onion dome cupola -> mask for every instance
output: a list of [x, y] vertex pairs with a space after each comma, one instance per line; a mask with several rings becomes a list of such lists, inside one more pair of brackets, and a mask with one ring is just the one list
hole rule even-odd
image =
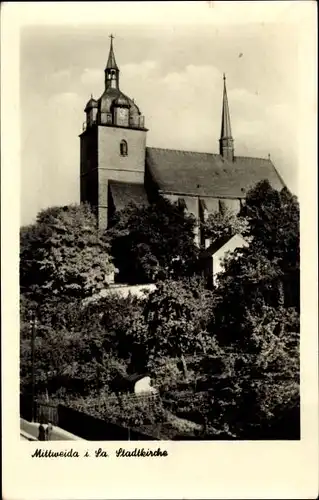
[[88, 126], [92, 125], [97, 122], [98, 105], [98, 101], [94, 99], [92, 95], [90, 99], [86, 105], [85, 110], [84, 110], [86, 114], [86, 125]]
[[128, 127], [129, 125], [130, 109], [130, 104], [129, 100], [125, 95], [121, 93], [112, 103], [113, 119], [115, 125]]
[[120, 93], [120, 94], [113, 102], [113, 106], [120, 107], [124, 107], [129, 108], [131, 107], [129, 98], [124, 95], [125, 94]]
[[84, 111], [87, 112], [93, 108], [98, 108], [98, 102], [93, 97], [91, 93], [91, 97], [90, 99], [87, 103]]
[[110, 48], [107, 62], [105, 70], [105, 88], [103, 93], [97, 102], [92, 96], [85, 109], [87, 116], [87, 125], [96, 122], [100, 125], [116, 126], [140, 129], [144, 129], [144, 118], [135, 102], [124, 94], [119, 87], [119, 75], [120, 71], [116, 63], [113, 45], [114, 36], [110, 34]]

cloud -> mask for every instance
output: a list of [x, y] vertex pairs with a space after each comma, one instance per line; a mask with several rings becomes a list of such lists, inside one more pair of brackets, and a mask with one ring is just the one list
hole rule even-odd
[[94, 86], [102, 84], [104, 79], [104, 74], [103, 70], [95, 68], [85, 68], [80, 77], [80, 81], [83, 85], [88, 86]]
[[[205, 64], [201, 65], [189, 64], [179, 70], [169, 71], [162, 65], [152, 60], [145, 60], [140, 63], [127, 63], [120, 67], [120, 87], [123, 92], [135, 100], [141, 111], [145, 116], [146, 126], [149, 130], [147, 140], [148, 146], [155, 146], [198, 151], [217, 152], [220, 131], [223, 87], [222, 72], [216, 66]], [[83, 110], [91, 92], [96, 99], [102, 94], [104, 86], [104, 75], [103, 68], [87, 67], [76, 76], [75, 70], [62, 70], [54, 72], [48, 81], [48, 88], [55, 88], [49, 99], [34, 92], [34, 96], [25, 105], [26, 124], [24, 133], [27, 155], [30, 164], [39, 165], [38, 172], [34, 169], [32, 189], [26, 191], [24, 204], [32, 203], [33, 189], [38, 190], [42, 205], [73, 202], [78, 200], [79, 184], [79, 143], [78, 136], [85, 118]], [[293, 142], [293, 129], [295, 121], [294, 110], [287, 104], [274, 105], [266, 96], [241, 87], [233, 88], [228, 84], [228, 96], [236, 154], [264, 156], [270, 151], [280, 171], [283, 154], [281, 150], [292, 152], [292, 148], [288, 145]], [[24, 174], [27, 180], [30, 169]]]
[[159, 66], [157, 62], [152, 60], [145, 60], [140, 63], [136, 64], [137, 63], [128, 63], [121, 66], [121, 75], [128, 79], [137, 77], [144, 78], [148, 78], [151, 76], [155, 76], [159, 69]]
[[61, 69], [63, 70], [58, 70], [52, 73], [47, 75], [48, 79], [50, 79], [56, 83], [54, 84], [59, 84], [60, 82], [64, 83], [66, 80], [70, 80], [71, 76], [71, 70], [69, 69]]
[[[154, 61], [146, 60], [138, 64], [134, 63], [128, 63], [121, 66], [120, 71], [120, 80], [121, 88], [125, 93], [126, 82], [130, 82], [134, 81], [140, 84], [141, 80], [155, 79], [159, 68], [158, 64]], [[94, 97], [98, 98], [102, 94], [104, 86], [104, 70], [100, 68], [85, 68], [81, 74], [79, 80], [89, 93], [93, 93]]]
[[[79, 116], [79, 114], [84, 107], [82, 99], [80, 95], [75, 92], [64, 92], [55, 94], [49, 98], [47, 106], [48, 105], [51, 121], [54, 126], [54, 120], [60, 129], [63, 129], [63, 125], [67, 121], [73, 120], [74, 116]], [[63, 124], [62, 124], [61, 120], [63, 120]]]
[[[161, 83], [167, 86], [172, 90], [184, 90], [188, 92], [197, 92], [199, 87], [204, 93], [207, 91], [212, 93], [212, 88], [216, 83], [221, 81], [221, 72], [213, 66], [201, 66], [189, 65], [179, 72], [172, 72], [167, 74], [162, 78]], [[203, 85], [203, 82], [209, 82], [211, 85]]]
[[[39, 91], [46, 89], [49, 94], [56, 93], [60, 91], [65, 92], [72, 91], [75, 85], [76, 77], [74, 70], [71, 68], [63, 69], [54, 71], [47, 69], [47, 72], [44, 71], [42, 76], [43, 76], [44, 81], [40, 87], [39, 85]], [[35, 81], [32, 85], [38, 86], [41, 81]]]
[[[126, 64], [121, 71], [121, 89], [127, 94], [135, 99], [146, 119], [146, 125], [149, 129], [148, 136], [148, 144], [157, 146], [215, 152], [218, 150], [218, 142], [220, 131], [223, 85], [222, 72], [212, 65], [187, 65], [179, 71], [163, 72], [163, 68], [153, 61], [145, 61], [141, 64]], [[260, 156], [266, 156], [271, 149], [277, 147], [280, 142], [278, 135], [272, 131], [278, 129], [278, 122], [285, 128], [285, 135], [289, 136], [289, 115], [285, 106], [270, 106], [265, 96], [244, 88], [232, 88], [228, 85], [228, 95], [235, 146], [238, 153]]]

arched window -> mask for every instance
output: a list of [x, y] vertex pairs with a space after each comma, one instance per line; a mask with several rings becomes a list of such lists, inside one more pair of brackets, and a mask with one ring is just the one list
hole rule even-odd
[[120, 152], [121, 156], [127, 156], [128, 154], [128, 149], [127, 142], [124, 140], [122, 140], [120, 144]]

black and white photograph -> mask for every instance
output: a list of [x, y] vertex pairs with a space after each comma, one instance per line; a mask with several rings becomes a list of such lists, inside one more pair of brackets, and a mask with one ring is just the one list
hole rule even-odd
[[[303, 437], [301, 359], [302, 329], [301, 264], [301, 225], [303, 176], [307, 175], [300, 153], [301, 72], [305, 70], [300, 53], [300, 34], [293, 23], [246, 20], [235, 25], [234, 11], [246, 2], [195, 2], [212, 22], [175, 22], [167, 16], [165, 22], [128, 22], [118, 2], [104, 2], [119, 13], [110, 17], [101, 15], [97, 22], [31, 22], [19, 28], [20, 194], [19, 198], [17, 323], [19, 328], [18, 395], [20, 442], [50, 441], [55, 450], [93, 449], [94, 442], [105, 442], [95, 456], [108, 456], [107, 445], [117, 441], [116, 457], [165, 457], [170, 442], [206, 443], [257, 441], [299, 443]], [[32, 459], [56, 456], [50, 443], [33, 443]], [[214, 21], [213, 11], [232, 7], [232, 22]], [[262, 2], [289, 5], [302, 2]]]

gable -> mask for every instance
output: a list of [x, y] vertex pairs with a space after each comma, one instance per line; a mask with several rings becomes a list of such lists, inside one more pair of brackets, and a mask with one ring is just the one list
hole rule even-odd
[[248, 242], [245, 239], [241, 234], [236, 234], [232, 236], [226, 235], [213, 242], [209, 247], [203, 250], [201, 254], [203, 258], [211, 257], [218, 258], [222, 255], [228, 251], [231, 251], [239, 247], [248, 246]]
[[222, 244], [219, 249], [214, 252], [213, 257], [215, 258], [219, 258], [223, 256], [228, 252], [231, 252], [238, 248], [242, 248], [243, 247], [248, 246], [248, 242], [240, 235], [239, 234], [235, 234], [235, 235]]

